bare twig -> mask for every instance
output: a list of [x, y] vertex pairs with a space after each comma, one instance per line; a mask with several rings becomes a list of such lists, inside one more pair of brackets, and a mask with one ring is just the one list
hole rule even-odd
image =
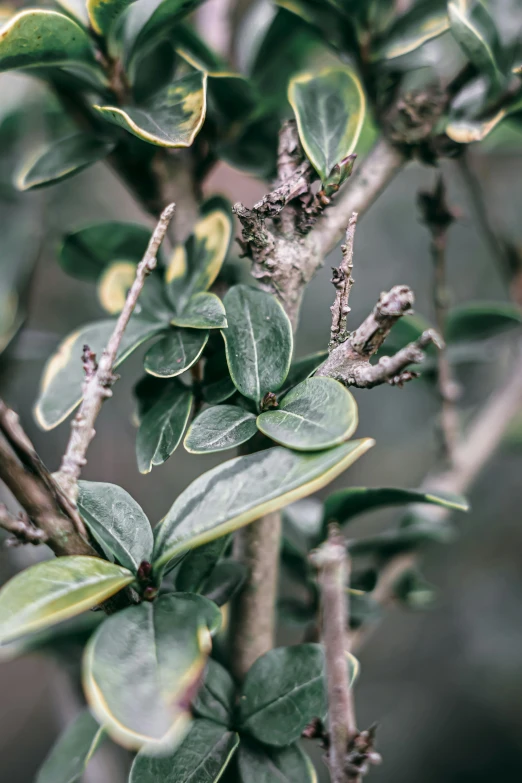
[[105, 399], [112, 395], [111, 388], [116, 379], [113, 373], [113, 367], [123, 335], [134, 310], [147, 277], [156, 268], [158, 251], [174, 212], [175, 204], [170, 204], [163, 212], [155, 229], [143, 258], [137, 266], [135, 279], [127, 295], [126, 301], [117, 321], [113, 332], [97, 366], [87, 348], [84, 354], [84, 364], [86, 368], [86, 377], [83, 390], [83, 400], [71, 426], [71, 435], [58, 473], [56, 477], [66, 493], [71, 499], [76, 500], [77, 492], [77, 482], [86, 460], [87, 449], [95, 434], [94, 425]]
[[331, 308], [332, 318], [330, 345], [332, 347], [341, 342], [347, 337], [346, 327], [349, 310], [349, 295], [354, 282], [352, 275], [355, 232], [358, 214], [354, 212], [350, 218], [346, 232], [345, 243], [342, 247], [342, 261], [338, 268], [333, 268], [332, 282], [336, 289], [335, 301]]
[[45, 543], [47, 539], [46, 534], [40, 529], [34, 526], [27, 515], [23, 512], [20, 512], [17, 517], [13, 516], [7, 509], [4, 504], [0, 504], [0, 527], [10, 533], [13, 537], [12, 541], [16, 543], [25, 543], [38, 544]]

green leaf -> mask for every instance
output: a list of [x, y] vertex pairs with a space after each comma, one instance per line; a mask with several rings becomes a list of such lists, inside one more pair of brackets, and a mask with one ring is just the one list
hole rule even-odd
[[354, 432], [358, 423], [357, 405], [351, 393], [340, 383], [330, 378], [317, 377], [306, 380], [286, 394], [276, 409], [265, 412], [257, 417], [257, 428], [271, 439], [284, 446], [301, 451], [316, 451], [334, 446], [347, 440]]
[[223, 332], [230, 375], [237, 389], [247, 398], [260, 402], [267, 392], [275, 392], [281, 387], [289, 371], [293, 347], [292, 326], [281, 304], [271, 295], [242, 284], [230, 288], [224, 299], [229, 329]]
[[158, 746], [165, 750], [173, 750], [183, 739], [190, 723], [188, 707], [204, 667], [211, 644], [205, 616], [195, 609], [194, 602], [186, 600], [184, 595], [165, 595], [152, 602], [130, 607], [109, 617], [100, 627], [87, 646], [83, 663], [83, 682], [86, 695], [93, 713], [117, 742], [132, 749]]
[[[247, 674], [242, 690], [239, 706], [239, 728], [265, 744], [277, 747], [284, 747], [298, 740], [304, 728], [316, 717], [324, 719], [327, 711], [327, 700], [325, 684], [325, 664], [323, 646], [316, 644], [302, 644], [272, 650], [257, 659]], [[357, 661], [350, 657], [350, 678], [352, 682], [356, 673]]]
[[233, 459], [220, 465], [197, 478], [176, 500], [158, 529], [155, 545], [155, 567], [159, 569], [179, 553], [217, 538], [241, 527], [271, 511], [276, 510], [327, 485], [374, 444], [370, 438], [344, 444], [328, 451], [310, 454], [293, 452], [280, 447]]
[[351, 70], [334, 68], [318, 74], [309, 73], [298, 76], [291, 80], [288, 93], [288, 98], [296, 116], [300, 140], [307, 156], [321, 178], [323, 184], [327, 180], [335, 165], [340, 163], [355, 150], [364, 121], [366, 106], [365, 96], [361, 85], [357, 77]]
[[328, 351], [321, 351], [295, 360], [292, 363], [286, 379], [280, 391], [281, 396], [290, 390], [290, 389], [309, 378], [319, 366], [323, 364], [328, 357]]
[[236, 390], [229, 373], [226, 357], [226, 353], [223, 345], [223, 350], [217, 351], [207, 358], [204, 366], [202, 386], [201, 388], [203, 397], [206, 402], [212, 405], [216, 405], [225, 401], [235, 394]]
[[78, 507], [85, 524], [106, 553], [113, 557], [123, 566], [136, 573], [142, 561], [150, 561], [153, 547], [153, 538], [151, 526], [143, 510], [133, 498], [119, 486], [109, 483], [101, 482], [79, 481]]
[[230, 542], [230, 537], [224, 536], [220, 538], [189, 551], [182, 561], [180, 568], [176, 577], [176, 588], [183, 592], [188, 592], [201, 593], [203, 590], [208, 579], [218, 562], [224, 554]]
[[72, 176], [106, 157], [115, 146], [113, 142], [101, 139], [87, 133], [78, 133], [59, 140], [48, 147], [40, 154], [36, 160], [32, 159], [17, 176], [16, 185], [19, 190], [26, 191], [54, 184]]
[[171, 38], [171, 33], [178, 25], [180, 20], [192, 12], [201, 4], [202, 0], [139, 0], [130, 9], [127, 21], [127, 50], [129, 59], [138, 54], [142, 55], [163, 38]]
[[176, 247], [167, 269], [166, 278], [169, 298], [177, 313], [182, 315], [195, 294], [207, 291], [217, 278], [229, 249], [233, 227], [231, 214], [220, 205], [216, 207], [205, 213], [196, 224], [192, 234], [184, 244]]
[[193, 606], [192, 612], [203, 618], [204, 622], [212, 637], [220, 631], [223, 621], [223, 616], [219, 607], [208, 597], [193, 593], [181, 592], [177, 592], [170, 595], [188, 604]]
[[88, 711], [84, 710], [69, 724], [47, 756], [36, 778], [36, 783], [74, 783], [81, 778], [90, 760], [103, 740], [105, 732], [94, 719]]
[[141, 419], [136, 441], [136, 448], [138, 467], [141, 473], [149, 473], [153, 466], [161, 465], [170, 457], [179, 444], [189, 419], [193, 397], [191, 390], [179, 381], [175, 380], [166, 382], [162, 391]]
[[223, 303], [215, 294], [206, 292], [201, 292], [193, 295], [181, 313], [174, 315], [171, 319], [172, 324], [179, 327], [186, 327], [194, 329], [210, 329], [215, 328], [222, 329], [227, 327], [227, 322], [225, 309]]
[[95, 109], [108, 121], [124, 129], [146, 142], [165, 148], [179, 148], [190, 147], [204, 122], [206, 110], [206, 74], [199, 71], [194, 71], [173, 82], [154, 96], [149, 103], [140, 107], [127, 106], [123, 107], [93, 105]]
[[417, 3], [405, 13], [399, 17], [386, 33], [384, 43], [376, 49], [376, 58], [381, 59], [391, 60], [414, 51], [427, 42], [441, 35], [450, 29], [450, 23], [446, 7], [446, 2], [436, 2], [429, 1]]
[[193, 710], [196, 716], [209, 719], [224, 726], [231, 726], [235, 703], [236, 687], [230, 674], [223, 666], [209, 657], [205, 674], [205, 678], [192, 705]]
[[242, 586], [246, 580], [248, 573], [248, 568], [243, 564], [229, 558], [218, 563], [207, 581], [204, 590], [205, 597], [214, 602], [219, 606], [226, 605]]
[[471, 340], [482, 340], [511, 329], [520, 327], [522, 320], [522, 311], [514, 305], [500, 302], [472, 302], [451, 309], [448, 314], [445, 327], [445, 338], [450, 343]]
[[378, 488], [353, 487], [340, 490], [329, 495], [324, 504], [323, 530], [325, 530], [328, 523], [332, 521], [344, 524], [359, 514], [366, 513], [378, 508], [415, 503], [430, 504], [461, 511], [469, 511], [469, 505], [466, 499], [462, 496], [450, 493], [436, 492], [423, 492], [416, 490], [393, 488]]
[[0, 71], [25, 68], [57, 66], [86, 66], [100, 74], [100, 69], [96, 62], [93, 48], [89, 37], [84, 29], [69, 17], [51, 10], [24, 10], [12, 17], [0, 30]]
[[119, 17], [134, 0], [87, 0], [87, 9], [90, 23], [94, 31], [98, 34], [106, 37]]
[[[70, 334], [59, 346], [56, 353], [50, 357], [45, 366], [41, 382], [40, 393], [35, 409], [35, 417], [40, 427], [46, 430], [50, 430], [65, 420], [81, 401], [84, 373], [81, 359], [83, 346], [87, 345], [99, 357], [103, 351], [114, 329], [116, 320], [103, 320], [84, 326]], [[122, 339], [114, 367], [118, 366], [142, 343], [162, 331], [164, 324], [135, 317], [130, 321]]]
[[251, 742], [241, 742], [238, 754], [238, 762], [240, 783], [272, 783], [276, 780], [280, 783], [317, 783], [317, 777], [312, 763], [308, 756], [295, 744], [281, 749], [277, 749]]
[[208, 339], [208, 333], [202, 330], [180, 329], [170, 329], [163, 337], [148, 350], [144, 362], [144, 368], [149, 374], [163, 378], [169, 378], [179, 375], [192, 366], [199, 359]]
[[147, 227], [136, 224], [111, 221], [103, 223], [94, 224], [65, 234], [59, 255], [59, 261], [61, 266], [68, 274], [81, 280], [92, 281], [97, 280], [105, 269], [115, 261], [124, 261], [131, 262], [135, 265], [141, 260], [146, 250], [150, 239], [151, 233]]
[[184, 444], [187, 451], [198, 454], [221, 451], [236, 447], [252, 438], [257, 432], [255, 415], [236, 406], [230, 405], [218, 405], [206, 409], [193, 421], [185, 437]]
[[142, 752], [135, 759], [130, 774], [129, 783], [198, 783], [217, 783], [222, 775], [239, 744], [239, 737], [235, 732], [227, 731], [225, 727], [208, 720], [198, 719], [192, 725], [182, 744], [173, 752], [166, 756], [156, 757], [147, 756]]
[[3, 644], [19, 637], [56, 624], [101, 603], [133, 581], [134, 575], [124, 568], [95, 557], [67, 556], [36, 564], [19, 573], [5, 584], [0, 591], [0, 643]]
[[512, 114], [522, 110], [522, 98], [517, 98], [506, 105], [497, 111], [484, 118], [477, 119], [465, 117], [461, 119], [457, 118], [450, 121], [445, 130], [447, 135], [454, 141], [458, 143], [470, 143], [482, 141], [504, 120]]
[[492, 86], [497, 88], [503, 80], [503, 76], [499, 67], [498, 60], [501, 47], [499, 38], [494, 21], [485, 6], [480, 1], [476, 2], [471, 0], [451, 0], [448, 4], [448, 12], [453, 36], [466, 55], [479, 72], [486, 73]]
[[394, 557], [404, 552], [415, 551], [427, 543], [437, 542], [446, 544], [454, 539], [454, 531], [448, 524], [418, 521], [411, 525], [397, 530], [386, 531], [366, 538], [353, 541], [347, 545], [352, 556], [373, 556], [379, 558], [385, 558]]

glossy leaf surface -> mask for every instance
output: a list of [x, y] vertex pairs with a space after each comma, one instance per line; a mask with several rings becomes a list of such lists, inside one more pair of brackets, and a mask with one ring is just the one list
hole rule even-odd
[[117, 19], [134, 0], [87, 0], [87, 10], [90, 23], [95, 32], [103, 36], [107, 36]]
[[192, 453], [203, 453], [221, 451], [236, 447], [252, 438], [257, 431], [255, 415], [239, 407], [231, 405], [218, 405], [205, 409], [191, 424], [184, 441], [185, 448]]
[[72, 176], [106, 157], [115, 145], [111, 142], [102, 140], [92, 135], [80, 133], [59, 140], [43, 151], [40, 156], [22, 171], [17, 178], [17, 188], [22, 191], [30, 190], [54, 184]]
[[471, 0], [451, 0], [448, 4], [448, 12], [453, 36], [469, 59], [478, 70], [487, 74], [493, 86], [498, 86], [502, 79], [502, 74], [499, 67], [498, 58], [500, 43], [494, 21], [482, 2], [471, 2]]
[[40, 769], [35, 783], [74, 783], [81, 778], [89, 762], [104, 738], [105, 731], [94, 719], [86, 709], [78, 715], [67, 727], [51, 750]]
[[128, 21], [127, 42], [128, 56], [132, 57], [136, 54], [142, 54], [153, 46], [158, 40], [169, 37], [173, 28], [177, 26], [182, 18], [195, 10], [202, 0], [138, 0], [130, 10]]
[[144, 359], [144, 368], [151, 375], [162, 378], [169, 378], [179, 375], [192, 366], [199, 358], [208, 340], [208, 332], [202, 330], [180, 329], [169, 329], [164, 336], [149, 349]]
[[415, 3], [410, 10], [398, 17], [396, 21], [386, 33], [384, 44], [378, 50], [378, 57], [391, 60], [414, 51], [427, 42], [441, 35], [450, 29], [450, 24], [445, 2], [429, 0], [427, 2]]
[[228, 326], [225, 309], [223, 303], [215, 294], [206, 292], [200, 292], [191, 297], [182, 312], [171, 317], [171, 323], [176, 326], [197, 329], [222, 329]]
[[141, 419], [136, 441], [136, 450], [139, 469], [141, 473], [148, 473], [155, 466], [163, 464], [172, 454], [179, 445], [189, 418], [193, 397], [191, 390], [178, 380], [165, 381], [164, 388]]

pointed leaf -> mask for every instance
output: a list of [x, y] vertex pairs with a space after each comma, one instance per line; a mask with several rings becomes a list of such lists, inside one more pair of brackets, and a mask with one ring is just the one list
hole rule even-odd
[[150, 561], [153, 547], [153, 538], [151, 526], [145, 514], [139, 505], [127, 492], [117, 485], [101, 482], [79, 481], [78, 507], [81, 515], [90, 531], [106, 553], [118, 560], [121, 565], [136, 573], [142, 561]]
[[199, 477], [178, 497], [158, 529], [155, 545], [155, 567], [160, 568], [178, 553], [212, 540], [245, 525], [270, 511], [276, 510], [325, 486], [343, 471], [374, 444], [370, 438], [347, 443], [327, 451], [311, 454], [293, 452], [280, 447], [233, 459], [218, 466]]
[[229, 370], [237, 389], [245, 396], [259, 403], [267, 392], [275, 392], [281, 387], [288, 373], [292, 355], [293, 341], [291, 324], [281, 305], [272, 295], [241, 284], [229, 289], [224, 299], [228, 323], [228, 328], [223, 333]]
[[205, 678], [192, 705], [193, 710], [196, 716], [209, 719], [224, 726], [231, 726], [235, 705], [235, 699], [236, 687], [230, 674], [223, 666], [209, 657], [205, 674]]
[[317, 377], [308, 379], [292, 389], [282, 400], [277, 408], [261, 414], [257, 419], [257, 428], [268, 437], [284, 446], [301, 451], [316, 451], [334, 446], [346, 440], [354, 433], [358, 423], [357, 405], [351, 393], [340, 383], [330, 378]]
[[19, 190], [26, 191], [54, 184], [72, 176], [106, 157], [114, 147], [114, 143], [89, 134], [79, 133], [67, 137], [57, 141], [43, 151], [36, 160], [32, 159], [18, 175], [16, 185]]
[[204, 589], [204, 595], [219, 606], [223, 606], [227, 604], [243, 585], [248, 575], [248, 568], [243, 564], [229, 558], [218, 563], [209, 578]]
[[134, 0], [87, 0], [87, 9], [90, 23], [94, 31], [98, 34], [106, 37], [119, 17]]
[[210, 210], [196, 223], [193, 233], [183, 245], [178, 245], [168, 266], [166, 276], [169, 298], [177, 313], [184, 313], [194, 295], [208, 290], [216, 280], [228, 252], [232, 235], [232, 219], [230, 213], [216, 204], [216, 208]]
[[189, 419], [193, 397], [191, 390], [179, 381], [165, 381], [163, 390], [141, 419], [136, 441], [136, 450], [139, 469], [141, 473], [149, 473], [153, 467], [163, 464], [172, 454], [179, 445]]
[[222, 302], [215, 294], [206, 292], [200, 292], [191, 297], [183, 311], [179, 314], [174, 315], [171, 319], [172, 324], [179, 327], [186, 327], [194, 329], [222, 329], [227, 327], [227, 322], [225, 308]]
[[194, 603], [178, 595], [160, 596], [156, 601], [133, 606], [109, 617], [100, 627], [86, 648], [83, 664], [83, 683], [88, 702], [95, 715], [115, 740], [126, 747], [138, 749], [144, 746], [159, 746], [172, 749], [181, 742], [190, 724], [189, 704], [203, 670], [211, 644], [210, 635], [203, 616], [196, 610]]
[[280, 749], [265, 746], [252, 742], [246, 742], [242, 741], [238, 753], [238, 762], [240, 783], [272, 783], [276, 780], [280, 783], [317, 783], [317, 777], [312, 763], [308, 756], [296, 744]]
[[204, 410], [191, 424], [184, 441], [184, 445], [187, 451], [196, 454], [221, 451], [236, 447], [252, 438], [256, 434], [257, 428], [255, 415], [236, 406], [230, 405], [217, 405]]
[[[44, 430], [49, 430], [61, 423], [75, 408], [81, 402], [84, 373], [81, 359], [83, 346], [87, 345], [99, 357], [114, 329], [115, 320], [103, 320], [84, 326], [70, 334], [59, 346], [57, 351], [46, 363], [41, 382], [40, 394], [35, 409], [35, 416], [38, 423]], [[115, 366], [119, 366], [139, 345], [163, 330], [163, 324], [135, 317], [129, 323], [120, 345]]]
[[466, 55], [479, 72], [486, 73], [493, 87], [498, 87], [503, 78], [498, 61], [500, 50], [500, 42], [495, 23], [485, 6], [480, 2], [473, 2], [469, 0], [451, 0], [448, 4], [448, 11], [452, 34]]
[[326, 530], [327, 524], [332, 521], [343, 524], [351, 520], [354, 516], [371, 511], [378, 508], [415, 503], [431, 504], [462, 511], [469, 511], [469, 505], [466, 499], [462, 496], [450, 493], [435, 492], [429, 493], [414, 490], [395, 488], [378, 488], [352, 487], [332, 493], [326, 500], [324, 506], [323, 529]]
[[148, 350], [144, 362], [144, 368], [149, 374], [163, 378], [170, 378], [180, 374], [191, 367], [199, 358], [208, 340], [208, 332], [200, 330], [183, 329], [171, 329], [156, 343]]
[[133, 574], [126, 569], [98, 558], [81, 556], [67, 556], [36, 564], [19, 573], [4, 585], [0, 591], [0, 644], [58, 623], [76, 615], [99, 604], [132, 582], [134, 578]]
[[81, 778], [89, 762], [104, 738], [105, 731], [94, 719], [88, 711], [84, 710], [67, 727], [51, 750], [40, 769], [35, 783], [74, 783]]
[[103, 271], [114, 261], [125, 261], [137, 264], [143, 256], [150, 240], [151, 232], [147, 227], [136, 224], [111, 221], [103, 223], [94, 224], [66, 234], [59, 255], [59, 263], [65, 271], [72, 276], [84, 280], [93, 281], [97, 280]]
[[224, 536], [216, 540], [190, 550], [183, 559], [175, 581], [176, 587], [179, 591], [188, 592], [201, 593], [203, 590], [208, 579], [218, 562], [224, 554], [230, 542], [230, 536]]
[[179, 25], [179, 21], [197, 8], [203, 0], [138, 0], [130, 10], [128, 18], [127, 44], [128, 58], [132, 57], [136, 54], [142, 54], [150, 49], [155, 43], [163, 38], [169, 38], [171, 31]]
[[94, 108], [108, 121], [123, 128], [144, 141], [164, 148], [179, 148], [191, 146], [205, 119], [206, 107], [206, 74], [195, 71], [174, 82], [154, 96], [150, 104], [142, 107], [123, 107], [94, 105]]
[[93, 48], [87, 32], [70, 18], [60, 13], [49, 10], [24, 10], [15, 15], [0, 28], [0, 71], [23, 68], [57, 66], [86, 66], [99, 73], [100, 69], [96, 62]]
[[441, 35], [450, 29], [450, 25], [445, 2], [436, 2], [430, 1], [417, 3], [405, 13], [401, 15], [386, 33], [385, 41], [383, 45], [379, 47], [376, 54], [379, 59], [391, 60], [414, 51], [427, 42]]
[[307, 156], [324, 183], [334, 167], [354, 152], [363, 125], [366, 109], [364, 92], [356, 75], [350, 70], [334, 68], [318, 74], [304, 74], [291, 79], [288, 96], [296, 117], [300, 140]]
[[472, 302], [453, 308], [449, 311], [445, 327], [445, 339], [451, 343], [470, 340], [481, 340], [514, 328], [519, 328], [522, 323], [522, 312], [520, 308], [510, 304], [501, 302]]
[[[243, 685], [239, 706], [239, 728], [265, 744], [279, 747], [284, 747], [298, 740], [304, 728], [316, 717], [324, 719], [327, 711], [324, 649], [319, 644], [301, 644], [293, 646], [274, 649], [257, 659], [247, 674]], [[350, 656], [350, 678], [352, 683], [356, 673], [357, 662]]]
[[139, 753], [132, 766], [129, 783], [191, 783], [217, 783], [222, 775], [239, 744], [239, 735], [209, 720], [197, 719], [192, 725], [181, 745], [173, 752], [166, 756], [156, 757], [147, 756], [144, 752]]

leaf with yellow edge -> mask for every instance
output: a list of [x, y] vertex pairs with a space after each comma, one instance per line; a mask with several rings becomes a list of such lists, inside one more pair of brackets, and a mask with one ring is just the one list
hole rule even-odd
[[94, 50], [89, 37], [84, 29], [70, 18], [58, 12], [47, 10], [24, 10], [12, 17], [0, 30], [0, 71], [25, 68], [59, 66], [83, 66], [100, 73], [100, 68], [95, 59]]
[[479, 119], [473, 119], [467, 118], [451, 120], [446, 128], [447, 135], [454, 141], [458, 143], [470, 143], [484, 140], [505, 118], [514, 113], [522, 111], [522, 96], [518, 96], [492, 115]]
[[76, 556], [66, 556], [36, 564], [18, 574], [4, 585], [0, 591], [0, 644], [51, 626], [76, 615], [99, 604], [132, 582], [135, 577], [129, 570], [96, 557]]
[[87, 11], [91, 25], [95, 32], [106, 37], [107, 35], [118, 18], [134, 0], [87, 0]]
[[178, 497], [157, 530], [154, 554], [154, 568], [159, 569], [179, 553], [220, 537], [249, 523], [269, 512], [277, 510], [324, 487], [367, 451], [375, 443], [371, 438], [348, 442], [324, 452], [300, 453], [278, 447], [230, 460], [201, 475]]
[[415, 4], [411, 9], [401, 16], [397, 20], [386, 33], [386, 39], [383, 45], [376, 52], [376, 59], [382, 59], [391, 60], [414, 51], [424, 44], [438, 37], [450, 29], [450, 25], [445, 2], [434, 2], [430, 0], [431, 7], [426, 3]]
[[296, 117], [301, 143], [307, 156], [321, 178], [322, 182], [326, 181], [333, 168], [354, 151], [363, 125], [366, 111], [366, 102], [362, 85], [354, 72], [348, 69], [332, 68], [317, 74], [310, 73], [297, 76], [291, 80], [288, 92], [288, 98]]
[[98, 286], [98, 296], [101, 306], [111, 315], [115, 315], [122, 311], [128, 291], [134, 281], [136, 274], [136, 264], [126, 261], [116, 261], [108, 266], [102, 273]]
[[493, 88], [498, 88], [504, 79], [499, 66], [499, 59], [501, 55], [501, 45], [498, 32], [494, 21], [486, 7], [482, 3], [469, 0], [451, 0], [448, 4], [448, 11], [452, 34], [459, 45], [471, 62], [479, 72], [487, 75]]
[[126, 747], [137, 750], [143, 747], [165, 751], [174, 749], [183, 739], [190, 725], [190, 703], [195, 693], [211, 647], [208, 606], [213, 607], [213, 603], [199, 596], [182, 594], [161, 595], [154, 603], [144, 602], [109, 617], [100, 627], [87, 646], [83, 663], [83, 684], [88, 703], [96, 717], [115, 740]]
[[94, 105], [94, 108], [108, 121], [121, 127], [146, 142], [166, 148], [182, 148], [191, 146], [203, 124], [206, 112], [206, 89], [207, 77], [205, 73], [194, 71], [173, 82], [155, 95], [147, 105], [133, 107], [129, 106], [122, 107]]
[[[81, 358], [84, 345], [88, 345], [98, 357], [103, 351], [114, 328], [115, 320], [102, 320], [80, 328], [69, 335], [60, 345], [57, 351], [46, 363], [42, 377], [39, 397], [35, 409], [35, 417], [38, 424], [45, 430], [51, 429], [61, 423], [81, 401], [84, 376]], [[134, 316], [130, 321], [120, 344], [115, 367], [122, 363], [137, 347], [150, 338], [162, 331], [166, 324]]]

